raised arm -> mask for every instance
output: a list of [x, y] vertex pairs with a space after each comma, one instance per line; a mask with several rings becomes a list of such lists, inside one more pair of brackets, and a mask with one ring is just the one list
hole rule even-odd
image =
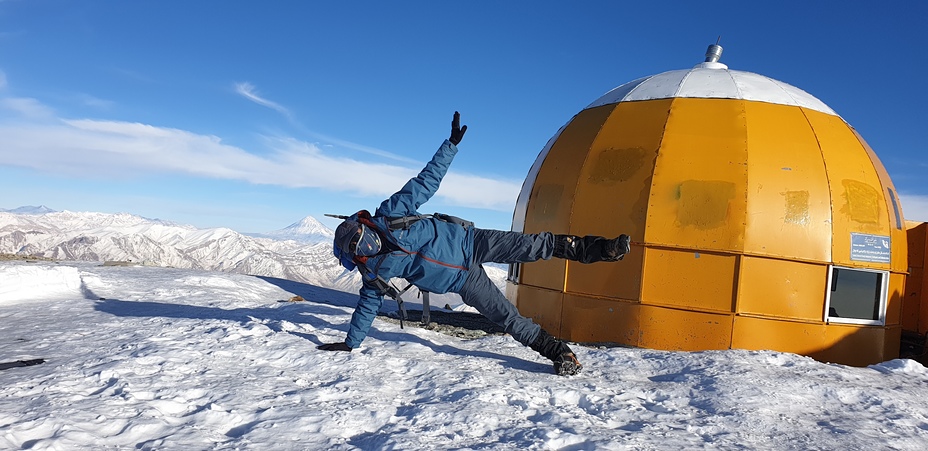
[[460, 127], [460, 114], [456, 111], [453, 117], [451, 134], [449, 139], [445, 140], [432, 159], [417, 176], [411, 179], [397, 192], [383, 202], [376, 211], [377, 216], [395, 217], [413, 215], [417, 214], [418, 208], [432, 197], [438, 189], [442, 180], [458, 150], [457, 147], [467, 130], [467, 126]]

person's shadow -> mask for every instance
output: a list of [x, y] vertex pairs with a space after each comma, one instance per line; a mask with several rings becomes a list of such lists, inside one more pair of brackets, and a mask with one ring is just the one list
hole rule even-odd
[[[297, 303], [286, 300], [268, 300], [280, 302], [272, 307], [238, 308], [227, 309], [216, 306], [201, 306], [148, 301], [130, 301], [98, 297], [84, 285], [81, 289], [86, 298], [95, 300], [95, 310], [120, 317], [153, 317], [199, 319], [209, 319], [236, 322], [243, 325], [256, 320], [277, 332], [285, 332], [305, 339], [317, 345], [322, 344], [322, 340], [315, 334], [283, 329], [283, 322], [306, 325], [312, 330], [345, 330], [353, 308], [357, 301], [357, 295], [303, 283], [271, 277], [255, 276], [305, 300]], [[368, 335], [380, 340], [414, 342], [430, 348], [437, 352], [454, 355], [464, 354], [499, 360], [504, 367], [532, 372], [543, 372], [550, 371], [549, 365], [500, 354], [482, 351], [466, 351], [447, 345], [441, 345], [413, 334], [378, 330], [376, 322]], [[345, 322], [333, 323], [322, 317], [345, 317]], [[386, 309], [396, 309], [396, 303], [390, 300], [384, 300]]]

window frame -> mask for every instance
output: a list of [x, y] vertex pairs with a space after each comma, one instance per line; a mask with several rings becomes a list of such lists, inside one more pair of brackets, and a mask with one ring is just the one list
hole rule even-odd
[[[888, 297], [890, 272], [886, 270], [863, 268], [848, 267], [836, 265], [829, 265], [828, 270], [825, 305], [823, 315], [825, 323], [884, 326], [886, 321], [886, 312]], [[880, 284], [879, 317], [877, 320], [839, 317], [830, 317], [829, 313], [831, 306], [835, 269], [853, 271], [872, 273], [880, 275]]]

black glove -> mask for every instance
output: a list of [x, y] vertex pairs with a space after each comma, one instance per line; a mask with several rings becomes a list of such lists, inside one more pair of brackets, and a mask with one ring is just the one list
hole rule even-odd
[[460, 114], [456, 111], [453, 117], [451, 135], [449, 140], [452, 144], [457, 145], [460, 143], [467, 129], [466, 125], [462, 127], [460, 125]]
[[323, 344], [316, 347], [320, 350], [331, 351], [344, 351], [351, 352], [352, 350], [345, 342], [341, 342], [339, 343], [335, 343]]

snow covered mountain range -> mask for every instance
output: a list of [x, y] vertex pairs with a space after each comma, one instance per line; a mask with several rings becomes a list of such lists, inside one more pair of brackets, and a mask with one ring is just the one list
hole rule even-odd
[[275, 277], [343, 290], [353, 290], [361, 283], [358, 273], [345, 274], [332, 255], [331, 244], [321, 244], [323, 237], [308, 236], [299, 241], [264, 238], [247, 236], [227, 228], [199, 229], [166, 221], [149, 219], [125, 213], [114, 214], [64, 211], [40, 214], [0, 213], [0, 253], [39, 256], [70, 261], [110, 261], [133, 262], [145, 265], [221, 271]]
[[56, 211], [42, 205], [40, 206], [25, 206], [19, 207], [15, 209], [10, 210], [4, 209], [0, 209], [0, 212], [6, 212], [18, 214], [38, 214], [51, 213]]
[[[361, 285], [360, 274], [356, 271], [347, 274], [332, 255], [333, 231], [310, 216], [283, 229], [262, 234], [246, 235], [227, 228], [198, 229], [190, 226], [123, 213], [113, 214], [87, 212], [53, 211], [44, 207], [26, 207], [0, 212], [0, 253], [35, 256], [74, 261], [107, 261], [130, 262], [144, 265], [218, 271], [280, 278], [343, 291], [356, 291]], [[489, 266], [485, 269], [498, 286], [503, 286], [506, 274], [501, 268]], [[433, 298], [433, 305], [460, 304], [459, 298], [450, 295]], [[411, 300], [417, 297], [413, 289], [404, 299]]]

